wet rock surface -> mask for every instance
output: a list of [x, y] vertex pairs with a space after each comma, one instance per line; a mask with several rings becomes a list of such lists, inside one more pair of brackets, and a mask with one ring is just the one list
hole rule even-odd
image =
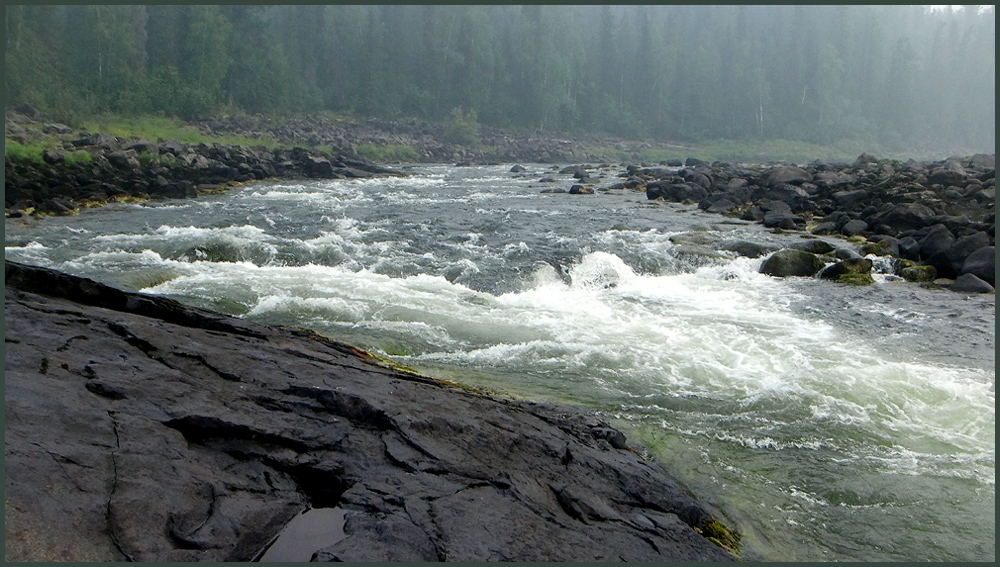
[[343, 539], [313, 551], [313, 560], [555, 560], [726, 561], [732, 557], [698, 533], [716, 523], [657, 463], [645, 461], [627, 447], [624, 436], [598, 419], [569, 409], [487, 397], [387, 366], [346, 345], [304, 331], [265, 326], [183, 306], [168, 299], [123, 292], [89, 280], [6, 261], [5, 334], [5, 527], [7, 560], [138, 561], [247, 561], [259, 556], [288, 522], [310, 507], [343, 509]]

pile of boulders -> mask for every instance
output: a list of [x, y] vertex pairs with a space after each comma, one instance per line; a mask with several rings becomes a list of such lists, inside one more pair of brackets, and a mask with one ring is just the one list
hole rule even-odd
[[[817, 162], [806, 165], [737, 166], [718, 162], [710, 164], [689, 158], [682, 168], [628, 166], [622, 175], [625, 179], [610, 188], [644, 190], [648, 198], [697, 204], [703, 210], [755, 221], [775, 230], [805, 231], [817, 235], [837, 235], [857, 241], [866, 254], [896, 256], [899, 276], [916, 281], [953, 280], [959, 288], [984, 290], [995, 285], [994, 261], [995, 215], [995, 156], [983, 154], [931, 162], [880, 160], [863, 153], [853, 164]], [[765, 262], [763, 270], [774, 275], [814, 275], [823, 267], [808, 259], [791, 270], [776, 267], [784, 263], [774, 259], [773, 266]], [[842, 281], [853, 278], [853, 283], [865, 283], [865, 279], [844, 275], [864, 270], [855, 264], [836, 278]], [[784, 256], [801, 257], [798, 253], [788, 252]]]

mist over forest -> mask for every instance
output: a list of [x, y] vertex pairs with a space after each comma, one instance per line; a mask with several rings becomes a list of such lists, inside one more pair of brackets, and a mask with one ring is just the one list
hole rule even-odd
[[636, 139], [697, 141], [715, 139], [754, 140], [786, 139], [826, 145], [852, 144], [898, 151], [993, 152], [995, 145], [995, 16], [993, 7], [933, 10], [920, 6], [429, 6], [425, 5], [383, 6], [65, 6], [25, 5], [5, 8], [5, 90], [7, 106], [25, 102], [67, 122], [97, 113], [160, 114], [184, 118], [244, 113], [280, 116], [325, 111], [394, 120], [440, 121], [458, 113], [487, 126], [546, 132], [594, 132]]

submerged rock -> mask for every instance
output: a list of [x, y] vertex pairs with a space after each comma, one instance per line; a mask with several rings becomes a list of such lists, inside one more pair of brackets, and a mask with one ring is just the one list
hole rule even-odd
[[343, 537], [311, 552], [314, 559], [349, 561], [595, 561], [726, 561], [732, 557], [710, 541], [737, 541], [738, 533], [719, 538], [714, 518], [658, 465], [630, 451], [622, 434], [596, 418], [566, 408], [486, 397], [389, 365], [353, 348], [306, 331], [266, 326], [184, 306], [169, 299], [123, 292], [90, 280], [7, 262], [5, 295], [6, 347], [5, 370], [5, 558], [10, 561], [248, 561], [259, 556], [285, 525], [307, 508], [336, 508], [343, 511]]

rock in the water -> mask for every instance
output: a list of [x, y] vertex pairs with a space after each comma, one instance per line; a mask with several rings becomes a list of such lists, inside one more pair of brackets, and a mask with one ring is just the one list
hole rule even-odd
[[957, 278], [960, 274], [965, 261], [972, 253], [981, 248], [989, 246], [990, 242], [989, 236], [984, 232], [977, 232], [954, 241], [948, 248], [938, 252], [927, 258], [926, 263], [934, 265], [941, 276], [947, 278]]
[[780, 228], [786, 230], [792, 230], [804, 228], [804, 220], [800, 217], [790, 212], [770, 211], [765, 213], [762, 223], [765, 227], [772, 228]]
[[802, 250], [787, 248], [778, 251], [773, 254], [762, 263], [759, 271], [765, 274], [778, 277], [799, 276], [807, 277], [816, 274], [825, 264], [822, 259], [812, 253]]
[[824, 240], [816, 239], [810, 239], [801, 242], [797, 242], [788, 246], [791, 248], [802, 250], [816, 254], [826, 254], [834, 250], [834, 246]]
[[747, 241], [736, 241], [734, 242], [725, 242], [720, 245], [719, 249], [735, 252], [741, 256], [752, 258], [757, 258], [775, 251], [774, 247]]
[[973, 293], [995, 293], [994, 287], [971, 273], [967, 273], [958, 277], [949, 289], [956, 292]]
[[286, 524], [306, 508], [338, 508], [344, 512], [343, 539], [306, 551], [323, 560], [512, 561], [730, 561], [731, 556], [695, 531], [715, 524], [710, 514], [659, 466], [626, 449], [624, 436], [596, 418], [571, 409], [483, 397], [383, 363], [354, 348], [305, 331], [268, 326], [187, 307], [165, 298], [123, 292], [92, 281], [6, 262], [5, 453], [5, 558], [9, 561], [249, 561], [258, 556]]
[[583, 194], [587, 194], [591, 195], [594, 194], [594, 189], [590, 186], [578, 184], [573, 184], [569, 190], [569, 194], [574, 194], [578, 195]]
[[995, 287], [995, 246], [987, 246], [975, 251], [966, 258], [961, 269], [961, 274], [972, 274]]
[[873, 279], [870, 274], [873, 264], [871, 260], [859, 257], [845, 259], [822, 270], [819, 275], [822, 279], [831, 279], [843, 283], [854, 285], [867, 285], [873, 283]]
[[911, 263], [905, 263], [900, 266], [898, 272], [899, 276], [910, 282], [931, 282], [937, 279], [937, 271], [933, 266], [927, 265], [915, 265]]

